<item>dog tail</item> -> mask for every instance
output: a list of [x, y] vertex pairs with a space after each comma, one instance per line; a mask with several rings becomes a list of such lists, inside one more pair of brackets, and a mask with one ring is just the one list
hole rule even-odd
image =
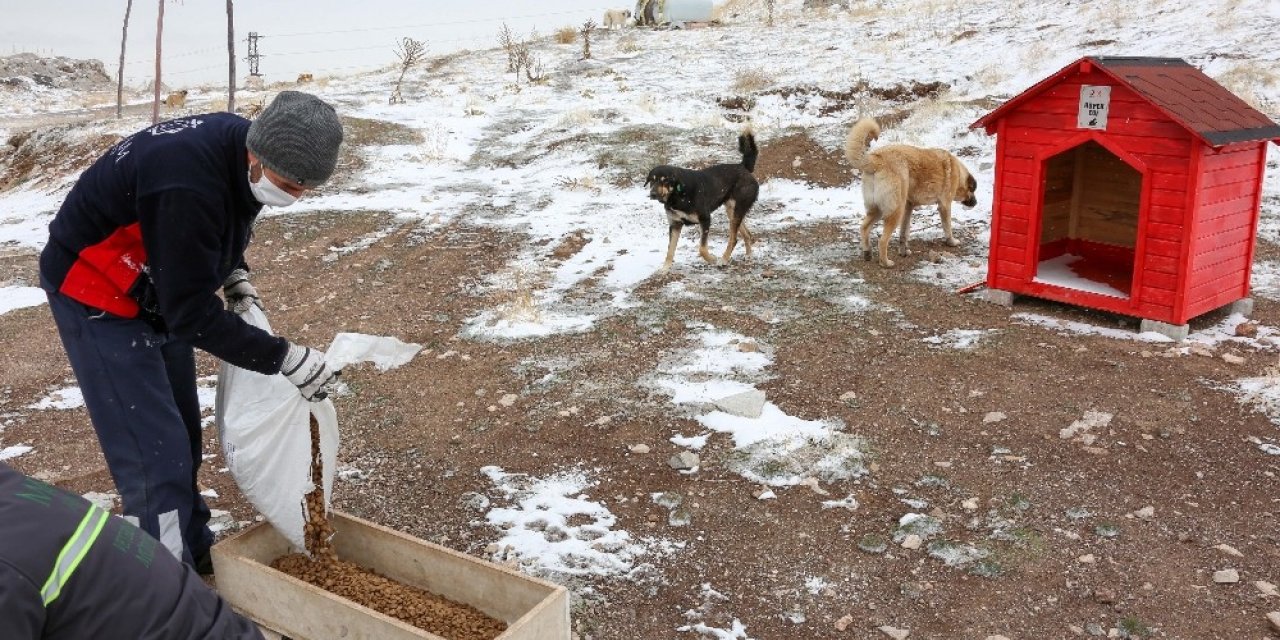
[[852, 166], [857, 170], [865, 172], [868, 168], [867, 150], [871, 142], [879, 137], [880, 131], [878, 123], [872, 118], [867, 117], [859, 120], [850, 130], [846, 139], [845, 148], [845, 156]]
[[739, 150], [743, 157], [742, 163], [748, 172], [754, 172], [754, 168], [758, 155], [758, 150], [752, 129], [748, 126], [743, 130], [738, 139]]

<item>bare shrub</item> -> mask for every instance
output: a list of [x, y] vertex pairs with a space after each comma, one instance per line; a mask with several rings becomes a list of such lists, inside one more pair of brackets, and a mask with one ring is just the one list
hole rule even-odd
[[507, 55], [507, 73], [519, 73], [516, 65], [517, 57], [518, 42], [508, 25], [504, 22], [498, 36], [498, 43]]
[[755, 92], [763, 89], [773, 84], [774, 80], [772, 76], [760, 69], [749, 69], [744, 68], [738, 70], [735, 74], [732, 86], [735, 93], [742, 94]]
[[577, 29], [571, 26], [567, 26], [557, 30], [554, 34], [554, 41], [559, 44], [571, 44], [575, 42], [577, 37]]
[[616, 44], [617, 50], [626, 53], [632, 53], [640, 50], [640, 46], [638, 40], [630, 34], [619, 39]]
[[593, 20], [589, 19], [584, 22], [581, 28], [581, 32], [583, 39], [583, 59], [591, 59], [590, 40], [590, 35], [597, 25]]
[[389, 104], [404, 104], [404, 99], [401, 92], [402, 85], [406, 72], [414, 66], [420, 63], [425, 56], [426, 49], [425, 43], [405, 36], [399, 41], [395, 52], [400, 61], [400, 72], [389, 100]]

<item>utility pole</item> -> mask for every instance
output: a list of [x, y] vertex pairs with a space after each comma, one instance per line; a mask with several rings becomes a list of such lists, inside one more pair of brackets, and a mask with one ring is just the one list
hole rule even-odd
[[259, 60], [261, 56], [258, 52], [258, 40], [260, 37], [257, 32], [250, 32], [248, 35], [248, 52], [247, 59], [249, 63], [250, 76], [260, 76], [259, 67]]

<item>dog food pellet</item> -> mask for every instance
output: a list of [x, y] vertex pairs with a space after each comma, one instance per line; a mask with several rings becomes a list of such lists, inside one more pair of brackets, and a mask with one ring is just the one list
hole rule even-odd
[[395, 581], [349, 562], [338, 559], [332, 544], [334, 530], [325, 510], [322, 479], [322, 461], [319, 450], [318, 424], [313, 416], [311, 422], [312, 452], [312, 477], [317, 480], [315, 488], [305, 498], [308, 519], [304, 526], [304, 538], [309, 556], [302, 554], [289, 554], [270, 563], [273, 568], [347, 599], [449, 640], [492, 640], [506, 630], [506, 624], [491, 618], [474, 608]]

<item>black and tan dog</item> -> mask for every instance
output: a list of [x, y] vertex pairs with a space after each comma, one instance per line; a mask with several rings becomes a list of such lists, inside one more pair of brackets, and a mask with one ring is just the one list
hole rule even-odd
[[975, 195], [977, 183], [963, 163], [953, 154], [943, 149], [925, 148], [902, 144], [886, 145], [868, 153], [869, 143], [880, 135], [880, 127], [874, 119], [864, 117], [850, 129], [846, 140], [845, 155], [853, 167], [861, 172], [865, 214], [861, 225], [860, 246], [865, 260], [873, 259], [869, 239], [870, 228], [879, 220], [885, 220], [879, 244], [879, 263], [885, 267], [893, 267], [894, 263], [888, 256], [888, 247], [894, 228], [899, 229], [899, 255], [909, 255], [908, 240], [912, 209], [936, 203], [940, 215], [946, 243], [950, 246], [956, 246], [951, 223], [951, 203], [958, 202], [970, 208], [978, 204]]
[[742, 155], [742, 162], [737, 164], [718, 164], [702, 170], [696, 170], [666, 165], [655, 166], [648, 174], [645, 184], [650, 187], [650, 198], [664, 204], [669, 224], [669, 246], [661, 271], [665, 272], [671, 267], [679, 234], [684, 226], [696, 223], [701, 227], [700, 254], [709, 264], [717, 263], [706, 247], [712, 212], [723, 205], [729, 217], [729, 240], [721, 261], [729, 263], [739, 232], [743, 237], [747, 258], [751, 257], [753, 239], [744, 221], [746, 215], [758, 198], [759, 184], [752, 172], [759, 152], [753, 134], [749, 128], [738, 137], [739, 150]]

